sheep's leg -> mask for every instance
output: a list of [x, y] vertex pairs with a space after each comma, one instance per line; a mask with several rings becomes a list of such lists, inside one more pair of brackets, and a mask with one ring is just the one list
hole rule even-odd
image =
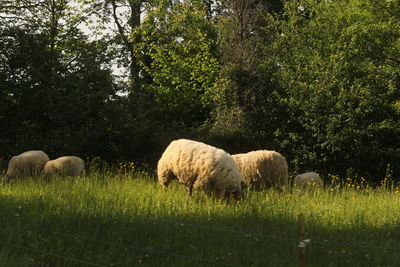
[[[194, 176], [190, 178], [186, 184], [187, 186], [188, 199], [192, 199], [193, 189], [196, 183], [197, 179], [197, 178], [198, 177]], [[196, 187], [197, 189], [197, 186]]]
[[160, 175], [159, 183], [162, 185], [165, 190], [167, 190], [168, 186], [172, 179], [176, 179], [176, 176], [170, 171], [169, 170], [162, 172]]
[[1, 179], [0, 180], [1, 182], [6, 183], [10, 182], [10, 177], [9, 176], [5, 176]]
[[190, 185], [187, 187], [188, 199], [192, 199], [193, 187], [193, 185]]

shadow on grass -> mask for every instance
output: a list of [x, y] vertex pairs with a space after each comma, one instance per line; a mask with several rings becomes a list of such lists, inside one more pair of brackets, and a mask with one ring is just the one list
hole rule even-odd
[[[221, 216], [215, 215], [207, 216], [184, 215], [178, 222], [176, 217], [152, 218], [143, 217], [130, 213], [125, 214], [111, 210], [71, 207], [57, 203], [49, 203], [41, 199], [28, 199], [0, 196], [0, 208], [2, 215], [0, 219], [0, 247], [0, 262], [2, 266], [52, 266], [204, 266], [298, 266], [296, 222], [286, 217], [276, 218], [267, 218], [249, 213], [241, 213], [237, 216]], [[327, 244], [313, 243], [313, 239], [321, 241], [327, 239], [332, 241], [367, 240], [356, 238], [368, 236], [369, 244], [383, 244], [393, 247], [400, 246], [400, 232], [398, 227], [393, 227], [382, 232], [382, 228], [364, 228], [356, 230], [337, 230], [333, 232], [314, 226], [308, 230], [311, 242], [306, 249], [306, 262], [308, 266], [396, 266], [400, 260], [399, 251], [387, 249], [359, 247], [348, 244]]]

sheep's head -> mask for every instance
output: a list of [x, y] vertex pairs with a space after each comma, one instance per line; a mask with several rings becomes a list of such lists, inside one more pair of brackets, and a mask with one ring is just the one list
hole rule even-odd
[[244, 196], [241, 186], [240, 186], [238, 187], [237, 187], [229, 191], [228, 192], [226, 197], [227, 197], [229, 200], [232, 195], [232, 198], [236, 201], [237, 201], [241, 200]]

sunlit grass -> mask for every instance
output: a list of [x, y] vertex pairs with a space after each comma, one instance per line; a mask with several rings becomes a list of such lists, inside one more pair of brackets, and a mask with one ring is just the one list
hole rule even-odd
[[[124, 163], [116, 168], [89, 169], [87, 176], [74, 178], [68, 177], [56, 177], [50, 180], [36, 179], [22, 180], [0, 186], [0, 209], [3, 215], [0, 219], [0, 262], [9, 266], [85, 266], [91, 263], [103, 266], [133, 266], [140, 264], [147, 266], [212, 266], [233, 264], [240, 266], [298, 266], [297, 247], [298, 241], [297, 218], [300, 213], [305, 214], [305, 229], [311, 241], [306, 247], [306, 262], [311, 266], [395, 266], [400, 260], [397, 249], [400, 245], [400, 233], [398, 225], [400, 218], [400, 197], [398, 186], [386, 179], [378, 187], [373, 187], [362, 179], [342, 179], [333, 175], [326, 178], [326, 187], [305, 189], [287, 187], [281, 192], [274, 190], [256, 192], [247, 190], [245, 199], [237, 203], [228, 202], [196, 192], [192, 199], [188, 199], [184, 188], [177, 183], [172, 183], [170, 188], [166, 191], [158, 184], [154, 175], [139, 169], [135, 164]], [[373, 246], [373, 248], [358, 247], [359, 244]]]

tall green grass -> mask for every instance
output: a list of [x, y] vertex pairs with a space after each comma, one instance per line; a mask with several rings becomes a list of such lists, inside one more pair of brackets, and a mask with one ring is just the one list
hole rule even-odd
[[92, 171], [87, 176], [78, 178], [58, 177], [50, 180], [36, 179], [26, 179], [0, 185], [0, 266], [201, 266], [298, 266], [298, 247], [297, 218], [300, 213], [305, 214], [305, 228], [310, 242], [306, 248], [306, 262], [308, 266], [398, 266], [400, 261], [400, 195], [396, 189], [388, 187], [369, 188], [345, 185], [320, 189], [302, 190], [286, 188], [283, 192], [271, 190], [261, 192], [247, 191], [245, 199], [238, 203], [230, 203], [198, 193], [189, 200], [183, 187], [174, 182], [166, 192], [158, 185], [154, 176], [143, 172]]

